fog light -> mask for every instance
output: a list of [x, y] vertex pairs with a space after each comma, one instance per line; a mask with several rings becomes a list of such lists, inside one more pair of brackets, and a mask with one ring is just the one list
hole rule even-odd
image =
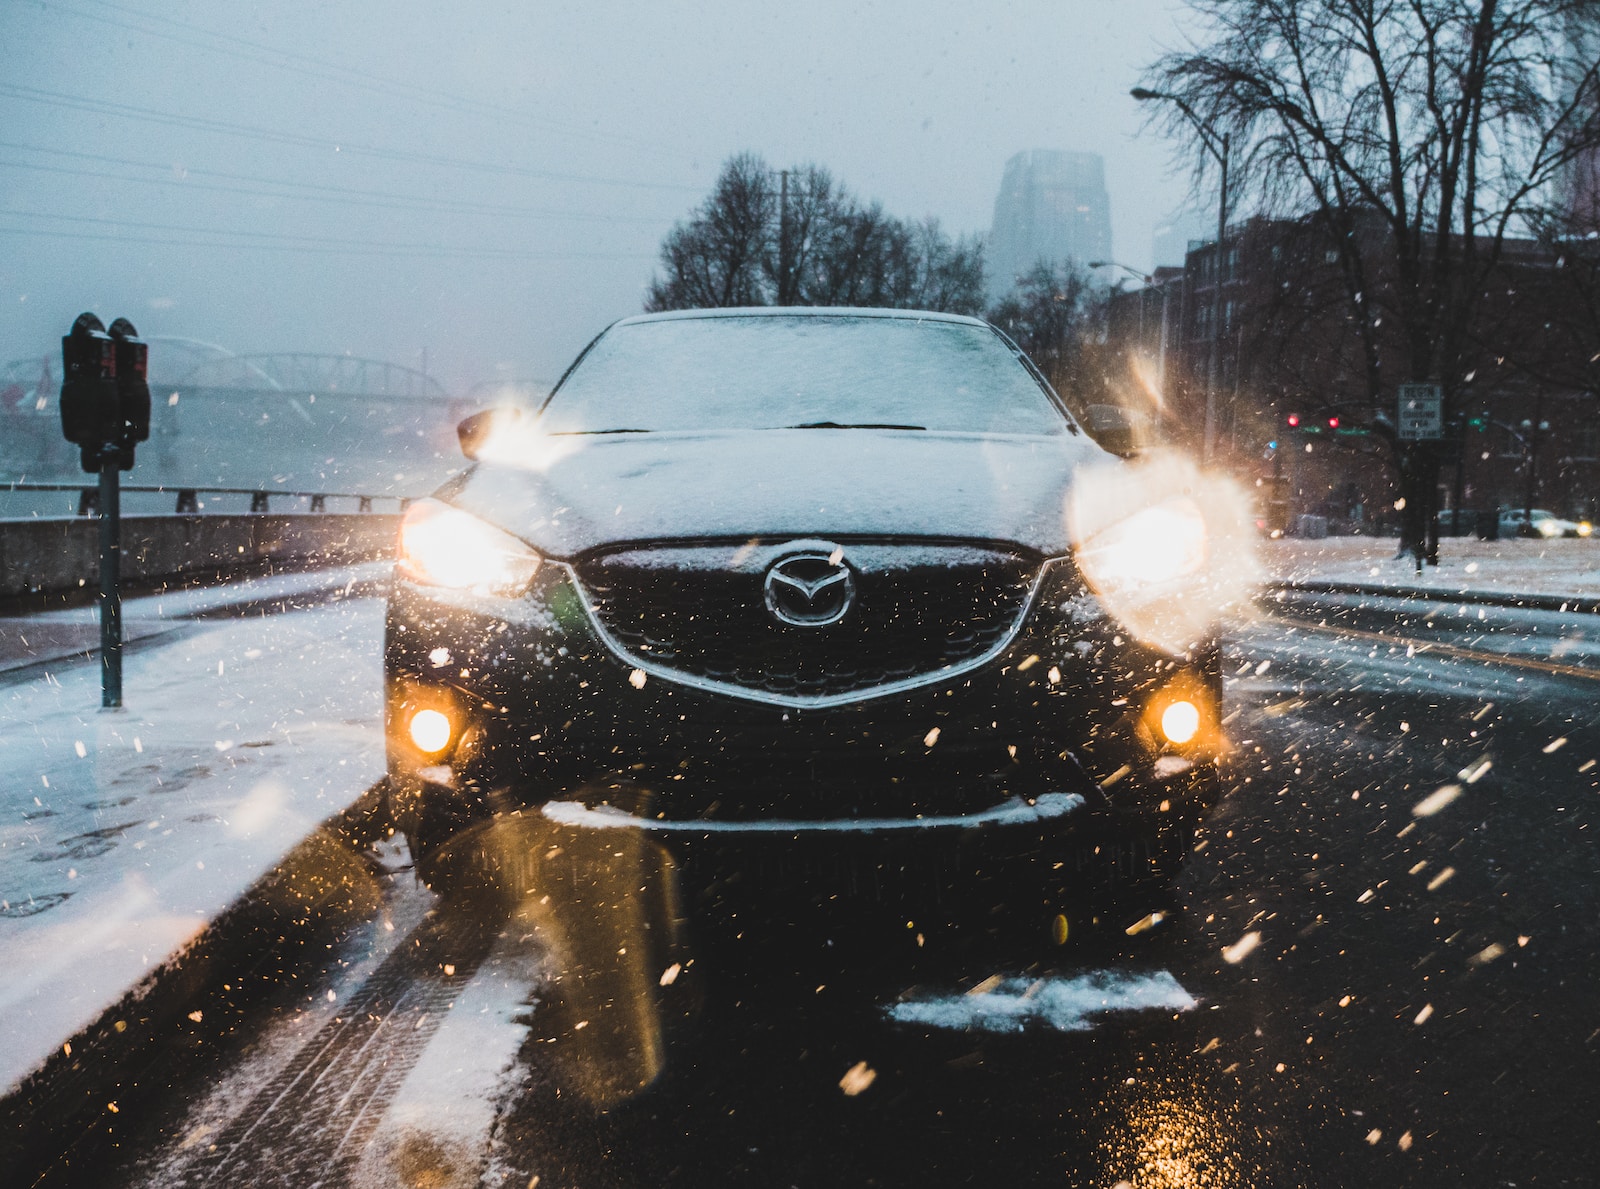
[[421, 750], [428, 753], [437, 753], [443, 751], [451, 740], [452, 727], [447, 716], [437, 710], [423, 709], [411, 717], [409, 731], [412, 742]]
[[1161, 715], [1161, 728], [1168, 740], [1176, 744], [1184, 744], [1193, 739], [1199, 730], [1200, 722], [1200, 714], [1198, 709], [1193, 703], [1183, 700], [1177, 700], [1167, 706]]

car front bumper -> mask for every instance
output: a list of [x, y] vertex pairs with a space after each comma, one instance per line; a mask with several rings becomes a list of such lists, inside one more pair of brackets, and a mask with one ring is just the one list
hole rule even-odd
[[[722, 899], [730, 873], [749, 884], [771, 879], [808, 890], [804, 900], [863, 895], [888, 902], [974, 879], [1028, 885], [1044, 896], [1072, 881], [1132, 882], [1174, 868], [1199, 818], [1216, 794], [1216, 760], [1223, 747], [1215, 650], [1179, 660], [1129, 641], [1072, 578], [1043, 581], [1031, 612], [1001, 652], [977, 668], [819, 709], [732, 696], [638, 667], [599, 631], [569, 570], [552, 563], [519, 600], [488, 599], [395, 581], [385, 639], [390, 783], [396, 821], [412, 836], [434, 840], [514, 820], [513, 864], [551, 849], [553, 834], [629, 831], [659, 848], [698, 898]], [[1181, 749], [1161, 740], [1159, 709], [1179, 695], [1199, 706], [1203, 729]], [[407, 736], [411, 715], [435, 708], [452, 723], [448, 748], [423, 754]]]

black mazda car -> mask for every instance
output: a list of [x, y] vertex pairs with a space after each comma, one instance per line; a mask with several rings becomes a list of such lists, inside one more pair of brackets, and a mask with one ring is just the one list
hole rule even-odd
[[[461, 424], [462, 448], [475, 464], [404, 515], [387, 621], [386, 664], [390, 807], [424, 877], [438, 883], [485, 861], [521, 872], [564, 852], [556, 838], [623, 839], [649, 848], [683, 912], [726, 907], [757, 886], [806, 911], [838, 905], [936, 904], [953, 920], [997, 905], [1058, 941], [1099, 906], [1170, 878], [1216, 792], [1222, 733], [1215, 611], [1238, 560], [1199, 473], [1174, 459], [1122, 460], [1092, 441], [1024, 355], [994, 327], [972, 318], [897, 310], [761, 309], [678, 312], [625, 319], [598, 335], [538, 410], [489, 410]], [[495, 826], [538, 824], [508, 848]]]

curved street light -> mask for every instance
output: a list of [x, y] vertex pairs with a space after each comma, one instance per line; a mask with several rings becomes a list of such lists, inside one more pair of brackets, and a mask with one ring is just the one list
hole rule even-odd
[[1215, 255], [1215, 273], [1210, 334], [1204, 434], [1203, 459], [1209, 465], [1214, 454], [1216, 431], [1216, 404], [1220, 358], [1223, 268], [1228, 210], [1228, 186], [1230, 138], [1228, 133], [1217, 134], [1208, 122], [1201, 118], [1183, 98], [1175, 94], [1135, 87], [1129, 93], [1137, 101], [1162, 101], [1172, 103], [1194, 127], [1202, 145], [1220, 165], [1218, 225]]
[[[1167, 368], [1170, 286], [1164, 284], [1159, 286], [1160, 298], [1160, 321], [1158, 346], [1155, 353], [1156, 374], [1155, 381], [1157, 416], [1162, 422], [1168, 418], [1165, 397]], [[1145, 347], [1146, 340], [1145, 329], [1147, 300], [1150, 289], [1157, 287], [1156, 277], [1117, 261], [1090, 261], [1087, 266], [1091, 270], [1110, 268], [1120, 269], [1143, 283], [1144, 289], [1138, 291], [1139, 307], [1137, 339], [1141, 352]]]
[[1111, 268], [1121, 269], [1146, 285], [1154, 284], [1154, 277], [1128, 265], [1113, 261], [1090, 261], [1087, 266], [1090, 270], [1097, 270]]
[[[1086, 266], [1091, 270], [1120, 269], [1142, 283], [1147, 289], [1155, 284], [1154, 277], [1130, 266], [1114, 261], [1090, 261]], [[1139, 300], [1139, 319], [1138, 338], [1142, 347], [1144, 338], [1145, 302], [1146, 296], [1142, 291]], [[1165, 318], [1165, 299], [1163, 295], [1163, 335]]]

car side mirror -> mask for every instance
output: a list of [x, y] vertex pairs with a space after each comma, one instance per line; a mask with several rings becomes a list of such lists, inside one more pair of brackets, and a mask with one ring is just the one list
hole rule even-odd
[[1144, 436], [1134, 416], [1117, 406], [1098, 404], [1088, 407], [1084, 420], [1087, 433], [1098, 444], [1109, 453], [1126, 458], [1137, 452], [1144, 444]]
[[1119, 426], [1103, 429], [1092, 435], [1100, 446], [1108, 452], [1121, 457], [1129, 457], [1139, 449], [1136, 433], [1131, 426]]
[[494, 434], [520, 422], [530, 415], [520, 408], [505, 406], [482, 410], [467, 417], [458, 423], [457, 430], [458, 439], [463, 455], [470, 460], [478, 461], [485, 445]]

